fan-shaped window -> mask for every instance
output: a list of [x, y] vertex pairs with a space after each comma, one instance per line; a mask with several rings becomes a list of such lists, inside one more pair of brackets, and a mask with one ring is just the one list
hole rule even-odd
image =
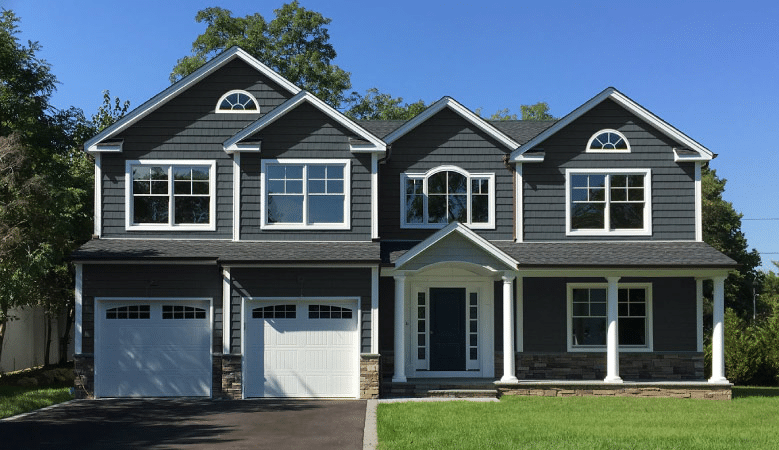
[[206, 311], [202, 308], [180, 305], [162, 305], [162, 319], [206, 319]]
[[248, 92], [240, 90], [234, 90], [227, 93], [220, 98], [217, 104], [216, 113], [259, 113], [259, 107], [255, 98]]
[[292, 304], [288, 304], [286, 305], [272, 305], [264, 307], [260, 307], [252, 309], [252, 318], [259, 319], [279, 319], [288, 318], [292, 319], [296, 318], [296, 305]]
[[106, 319], [150, 319], [150, 305], [131, 305], [127, 306], [116, 307], [106, 310]]
[[630, 152], [630, 145], [624, 135], [615, 130], [609, 129], [605, 129], [596, 133], [591, 137], [587, 146], [587, 152]]
[[309, 305], [309, 319], [340, 319], [342, 318], [347, 319], [352, 318], [352, 309], [327, 305]]

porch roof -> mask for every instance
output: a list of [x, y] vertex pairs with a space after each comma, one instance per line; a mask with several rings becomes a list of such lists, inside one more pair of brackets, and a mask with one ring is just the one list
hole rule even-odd
[[74, 262], [131, 261], [210, 261], [223, 264], [264, 264], [268, 265], [291, 264], [360, 264], [373, 265], [379, 263], [380, 248], [378, 243], [370, 242], [325, 242], [289, 241], [242, 241], [238, 242], [226, 240], [184, 240], [126, 239], [93, 239], [74, 252], [70, 257]]
[[[712, 268], [733, 269], [738, 265], [735, 261], [703, 242], [634, 242], [532, 242], [518, 243], [507, 241], [490, 241], [493, 245], [518, 262], [518, 268], [552, 268], [559, 267], [606, 268]], [[395, 241], [382, 243], [381, 251], [382, 263], [391, 266], [409, 250], [419, 243], [419, 241]]]

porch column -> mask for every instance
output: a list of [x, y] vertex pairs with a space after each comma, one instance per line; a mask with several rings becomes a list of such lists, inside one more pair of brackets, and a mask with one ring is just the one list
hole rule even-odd
[[503, 343], [504, 365], [504, 373], [500, 382], [517, 382], [515, 366], [514, 326], [513, 299], [513, 282], [516, 276], [506, 274], [502, 276], [503, 284]]
[[405, 289], [405, 275], [402, 274], [394, 276], [395, 282], [395, 305], [394, 350], [394, 374], [392, 380], [394, 382], [406, 382], [405, 369], [405, 329], [404, 325], [405, 321], [404, 309]]
[[619, 363], [618, 320], [618, 282], [621, 277], [607, 277], [608, 284], [607, 295], [607, 375], [604, 381], [608, 383], [622, 383], [622, 379], [619, 376]]
[[712, 375], [708, 382], [712, 383], [729, 383], [725, 376], [724, 343], [724, 286], [725, 276], [713, 278], [713, 325], [712, 348]]

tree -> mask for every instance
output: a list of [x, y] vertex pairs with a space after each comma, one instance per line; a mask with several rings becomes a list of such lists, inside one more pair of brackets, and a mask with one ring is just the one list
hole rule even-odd
[[[521, 120], [556, 120], [556, 118], [549, 114], [549, 105], [545, 102], [539, 102], [532, 105], [520, 105], [521, 115]], [[509, 107], [496, 112], [489, 117], [489, 120], [499, 121], [506, 120], [517, 120], [520, 118], [515, 114], [511, 114]], [[475, 111], [477, 115], [481, 115], [481, 108], [479, 108]]]
[[742, 317], [751, 316], [752, 304], [752, 287], [757, 286], [758, 292], [764, 275], [756, 269], [761, 265], [760, 255], [754, 248], [749, 252], [746, 238], [741, 228], [741, 222], [742, 214], [736, 212], [731, 203], [726, 201], [722, 197], [725, 188], [726, 180], [718, 178], [715, 170], [711, 169], [707, 165], [702, 168], [702, 199], [703, 221], [703, 238], [705, 242], [736, 261], [739, 265], [736, 271], [730, 274], [725, 284], [725, 304]]
[[170, 76], [170, 81], [174, 82], [191, 73], [220, 52], [233, 46], [239, 46], [293, 83], [311, 92], [337, 109], [345, 99], [344, 92], [351, 87], [350, 74], [332, 63], [337, 54], [331, 44], [326, 26], [332, 21], [319, 13], [300, 7], [296, 0], [275, 10], [276, 17], [268, 22], [258, 13], [241, 17], [233, 17], [231, 11], [218, 7], [210, 7], [197, 12], [195, 19], [198, 23], [207, 23], [206, 31], [197, 37], [192, 46], [192, 55], [179, 59]]
[[404, 103], [402, 97], [393, 98], [390, 94], [380, 93], [376, 87], [367, 90], [365, 97], [355, 92], [350, 100], [351, 107], [344, 114], [354, 120], [409, 120], [426, 109], [427, 107], [423, 100], [419, 100], [413, 103]]

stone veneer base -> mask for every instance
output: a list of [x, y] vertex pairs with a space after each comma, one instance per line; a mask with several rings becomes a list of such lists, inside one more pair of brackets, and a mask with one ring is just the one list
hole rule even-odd
[[622, 397], [639, 397], [643, 398], [654, 397], [726, 400], [732, 400], [732, 384], [710, 384], [706, 382], [691, 382], [673, 383], [651, 382], [644, 383], [634, 382], [615, 384], [592, 382], [571, 382], [559, 381], [540, 382], [522, 381], [518, 383], [495, 383], [500, 395], [563, 397], [603, 396]]
[[379, 354], [369, 354], [365, 353], [360, 355], [360, 399], [378, 399], [380, 395], [380, 382], [381, 378], [380, 361], [381, 358]]
[[94, 355], [92, 354], [83, 353], [81, 354], [74, 355], [74, 373], [75, 377], [74, 386], [75, 399], [89, 399], [94, 398]]

